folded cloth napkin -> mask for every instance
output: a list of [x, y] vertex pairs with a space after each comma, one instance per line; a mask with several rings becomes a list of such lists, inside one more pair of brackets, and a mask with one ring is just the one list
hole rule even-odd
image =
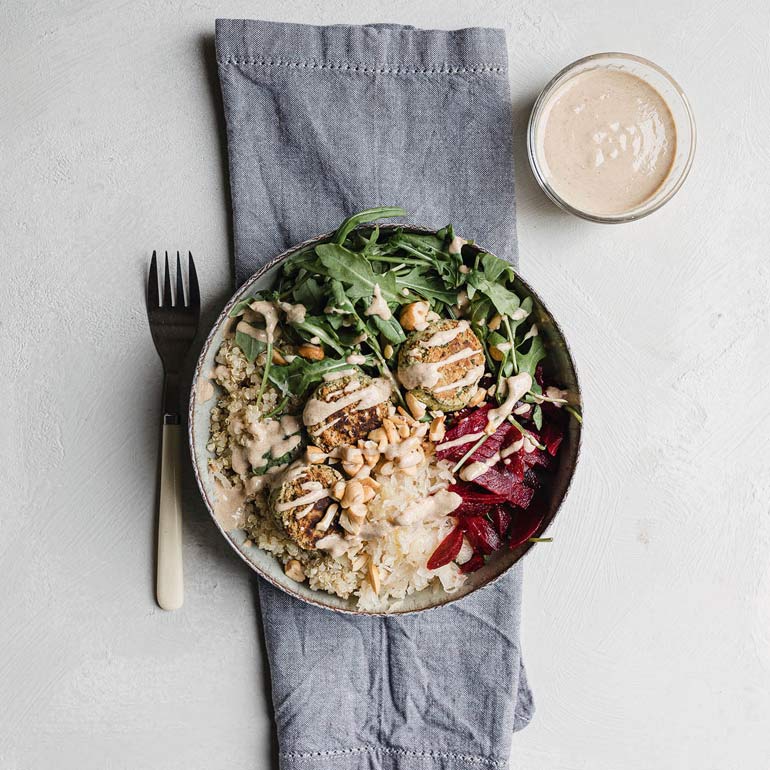
[[[217, 20], [216, 49], [226, 116], [235, 232], [236, 277], [239, 284], [272, 257], [294, 244], [332, 229], [351, 212], [380, 205], [400, 205], [409, 212], [409, 221], [437, 228], [451, 222], [459, 233], [478, 240], [500, 256], [516, 260], [511, 108], [504, 32], [479, 28], [445, 32], [390, 25], [320, 27], [241, 20]], [[517, 566], [495, 583], [443, 608], [405, 616], [367, 617], [344, 615], [303, 603], [260, 580], [259, 596], [271, 672], [281, 767], [285, 770], [406, 770], [508, 767], [512, 732], [526, 726], [534, 710], [520, 652], [521, 566]]]

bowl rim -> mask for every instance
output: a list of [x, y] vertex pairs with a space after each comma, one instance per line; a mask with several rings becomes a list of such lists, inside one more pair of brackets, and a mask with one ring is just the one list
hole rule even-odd
[[[335, 606], [302, 594], [270, 575], [247, 557], [217, 519], [202, 477], [207, 471], [207, 463], [200, 467], [196, 444], [195, 419], [199, 382], [202, 375], [204, 364], [215, 336], [229, 319], [229, 312], [239, 299], [261, 278], [298, 251], [331, 240], [336, 230], [304, 241], [286, 250], [269, 261], [250, 276], [235, 290], [215, 320], [202, 346], [196, 364], [191, 384], [188, 411], [188, 446], [197, 485], [211, 519], [229, 545], [241, 559], [259, 576], [293, 597], [314, 606], [343, 614], [372, 617], [403, 616], [434, 610], [465, 598], [493, 584], [505, 575], [530, 552], [535, 544], [529, 541], [514, 549], [521, 551], [520, 555], [498, 573], [465, 593], [458, 595], [442, 592], [435, 601], [424, 607], [389, 610], [363, 610], [352, 607]], [[563, 342], [575, 385], [575, 393], [582, 415], [583, 403], [577, 367], [572, 352], [560, 326], [543, 301], [515, 268], [515, 276], [537, 304], [547, 312], [554, 329]], [[576, 443], [573, 466], [561, 495], [548, 522], [539, 526], [533, 537], [541, 537], [550, 529], [570, 491], [580, 459], [582, 444], [582, 422], [576, 425]], [[379, 224], [380, 232], [401, 228], [406, 231], [425, 234], [435, 234], [437, 229], [406, 223]], [[481, 251], [494, 254], [477, 243], [468, 244]], [[327, 592], [317, 589], [311, 589], [316, 596], [323, 597]]]
[[[620, 224], [639, 220], [655, 212], [672, 199], [681, 188], [688, 177], [693, 164], [697, 143], [697, 130], [693, 110], [683, 89], [667, 70], [647, 58], [633, 54], [615, 51], [603, 51], [582, 57], [568, 64], [552, 77], [540, 92], [531, 110], [527, 125], [527, 153], [530, 167], [539, 186], [550, 200], [563, 210], [585, 220], [602, 224]], [[587, 63], [609, 58], [629, 60], [650, 68], [667, 80], [681, 101], [687, 118], [687, 126], [690, 132], [690, 146], [687, 158], [677, 180], [666, 194], [652, 206], [645, 207], [643, 204], [627, 213], [608, 215], [593, 214], [573, 206], [558, 194], [547, 180], [540, 165], [535, 147], [535, 119], [539, 114], [554, 89], [564, 81], [568, 80], [573, 70]]]

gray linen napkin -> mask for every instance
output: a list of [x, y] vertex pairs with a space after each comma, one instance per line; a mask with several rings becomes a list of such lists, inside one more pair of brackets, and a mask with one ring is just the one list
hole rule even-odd
[[[217, 57], [226, 115], [235, 234], [236, 278], [240, 283], [273, 256], [306, 239], [331, 230], [351, 212], [380, 205], [403, 205], [411, 222], [438, 227], [453, 222], [457, 232], [475, 238], [502, 257], [516, 260], [511, 110], [505, 37], [501, 30], [475, 28], [448, 32], [389, 25], [320, 27], [241, 20], [216, 21]], [[534, 709], [520, 653], [521, 569], [519, 565], [495, 583], [445, 608], [402, 617], [372, 618], [343, 615], [308, 605], [260, 580], [259, 595], [271, 671], [281, 768], [285, 770], [408, 770], [507, 767], [512, 732], [526, 726]]]

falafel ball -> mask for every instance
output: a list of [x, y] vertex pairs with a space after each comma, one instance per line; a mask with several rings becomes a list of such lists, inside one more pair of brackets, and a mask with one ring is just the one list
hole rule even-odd
[[[289, 468], [281, 483], [272, 489], [269, 499], [269, 507], [276, 521], [296, 544], [304, 550], [314, 550], [316, 542], [327, 534], [336, 525], [336, 516], [330, 527], [325, 532], [316, 532], [315, 527], [324, 516], [328, 508], [334, 501], [331, 495], [331, 490], [338, 481], [344, 481], [343, 476], [331, 466], [318, 464]], [[318, 496], [323, 491], [327, 492], [322, 496]], [[307, 502], [297, 502], [304, 498]]]
[[[390, 399], [390, 384], [380, 379], [375, 380], [362, 373], [351, 374], [321, 383], [306, 406], [303, 418], [312, 442], [327, 453], [337, 447], [355, 445], [359, 439], [364, 439], [373, 430], [380, 427], [387, 416]], [[342, 401], [341, 407], [319, 422], [315, 422], [313, 416], [314, 401], [331, 404]], [[360, 403], [365, 394], [368, 404], [374, 396], [377, 402], [359, 409]]]
[[398, 378], [402, 385], [429, 408], [449, 412], [463, 409], [477, 391], [478, 383], [485, 371], [485, 358], [482, 345], [466, 320], [443, 319], [429, 324], [425, 329], [411, 333], [400, 349], [398, 361]]

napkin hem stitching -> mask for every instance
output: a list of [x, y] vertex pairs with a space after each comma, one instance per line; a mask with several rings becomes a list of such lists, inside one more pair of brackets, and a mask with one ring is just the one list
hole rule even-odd
[[468, 755], [452, 752], [423, 751], [373, 746], [364, 746], [348, 749], [344, 749], [308, 752], [280, 752], [280, 756], [289, 759], [320, 759], [335, 756], [340, 756], [364, 753], [381, 753], [390, 755], [444, 759], [456, 759], [471, 763], [503, 768], [508, 766], [508, 760], [498, 760], [476, 755]]
[[375, 67], [345, 62], [327, 62], [257, 59], [240, 59], [228, 57], [218, 62], [225, 66], [232, 64], [240, 66], [271, 66], [308, 69], [323, 69], [359, 72], [366, 74], [426, 74], [501, 73], [506, 72], [508, 68], [498, 65], [488, 65], [484, 64], [473, 67], [454, 67], [447, 65], [443, 65], [435, 67], [415, 68], [396, 66], [391, 67], [384, 65]]

